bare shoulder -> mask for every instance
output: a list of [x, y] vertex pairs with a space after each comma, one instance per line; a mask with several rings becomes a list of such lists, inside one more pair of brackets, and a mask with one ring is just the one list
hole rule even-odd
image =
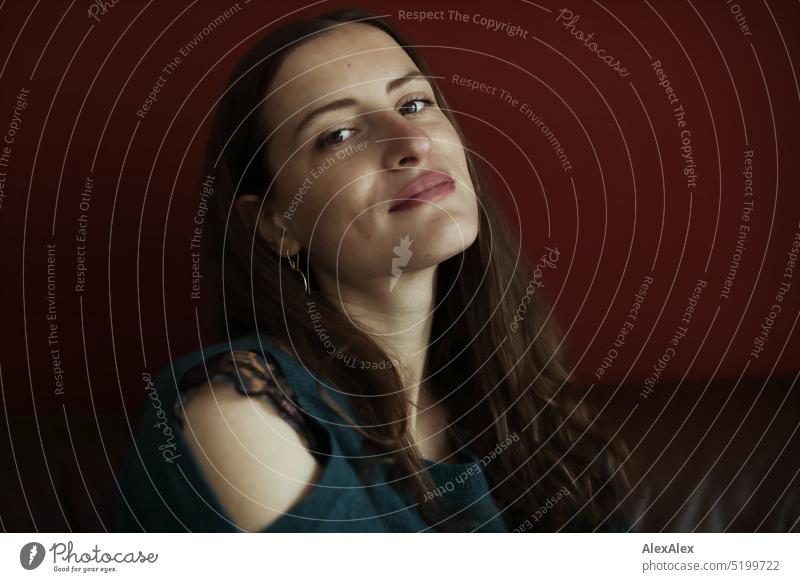
[[184, 406], [184, 431], [189, 445], [222, 505], [239, 527], [247, 531], [259, 531], [270, 525], [311, 491], [319, 480], [323, 467], [308, 450], [300, 435], [282, 418], [273, 404], [267, 398], [248, 398], [239, 393], [232, 382], [217, 375], [206, 383], [194, 389], [193, 395]]

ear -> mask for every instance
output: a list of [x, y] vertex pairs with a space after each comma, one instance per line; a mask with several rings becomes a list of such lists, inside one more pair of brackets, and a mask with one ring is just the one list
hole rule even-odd
[[236, 210], [248, 225], [253, 225], [256, 221], [259, 235], [264, 239], [273, 251], [280, 256], [294, 256], [300, 251], [302, 246], [299, 241], [288, 228], [283, 216], [274, 207], [270, 200], [265, 200], [254, 194], [242, 194], [236, 198], [234, 203]]

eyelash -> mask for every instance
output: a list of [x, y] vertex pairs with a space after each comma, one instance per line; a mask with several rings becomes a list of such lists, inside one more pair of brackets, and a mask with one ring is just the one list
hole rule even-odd
[[[352, 131], [354, 128], [344, 127], [340, 127], [326, 134], [319, 139], [316, 145], [316, 149], [325, 149], [328, 147], [334, 147], [340, 144], [344, 141], [329, 143], [328, 140], [337, 133], [345, 131]], [[425, 104], [425, 107], [419, 111], [412, 112], [407, 115], [415, 115], [423, 112], [427, 108], [436, 105], [434, 101], [423, 94], [419, 94], [410, 98], [400, 105], [399, 109], [402, 109], [412, 103], [417, 102], [421, 102]]]

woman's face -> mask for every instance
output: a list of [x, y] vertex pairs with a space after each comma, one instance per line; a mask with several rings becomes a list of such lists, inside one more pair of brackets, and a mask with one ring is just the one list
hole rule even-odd
[[[386, 33], [365, 24], [348, 24], [314, 38], [288, 53], [269, 89], [264, 111], [268, 130], [273, 132], [265, 160], [276, 181], [266, 203], [266, 212], [273, 234], [286, 228], [282, 254], [293, 254], [302, 248], [308, 250], [312, 272], [324, 283], [355, 285], [380, 282], [397, 274], [398, 265], [404, 273], [436, 265], [473, 244], [478, 232], [478, 207], [460, 138], [446, 116], [438, 109], [430, 83], [421, 74], [408, 55]], [[392, 209], [409, 194], [428, 187], [433, 197]]]

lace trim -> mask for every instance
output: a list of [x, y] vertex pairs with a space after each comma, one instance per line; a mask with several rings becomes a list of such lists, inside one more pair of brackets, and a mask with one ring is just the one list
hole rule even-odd
[[179, 397], [175, 404], [175, 413], [178, 418], [182, 417], [181, 410], [196, 388], [203, 384], [216, 375], [221, 375], [231, 380], [240, 395], [251, 397], [265, 397], [270, 400], [279, 414], [300, 436], [307, 444], [308, 451], [318, 457], [322, 458], [321, 444], [323, 440], [316, 425], [307, 421], [299, 405], [294, 391], [284, 377], [277, 363], [271, 355], [244, 350], [234, 350], [215, 355], [189, 369], [182, 378], [179, 387]]

